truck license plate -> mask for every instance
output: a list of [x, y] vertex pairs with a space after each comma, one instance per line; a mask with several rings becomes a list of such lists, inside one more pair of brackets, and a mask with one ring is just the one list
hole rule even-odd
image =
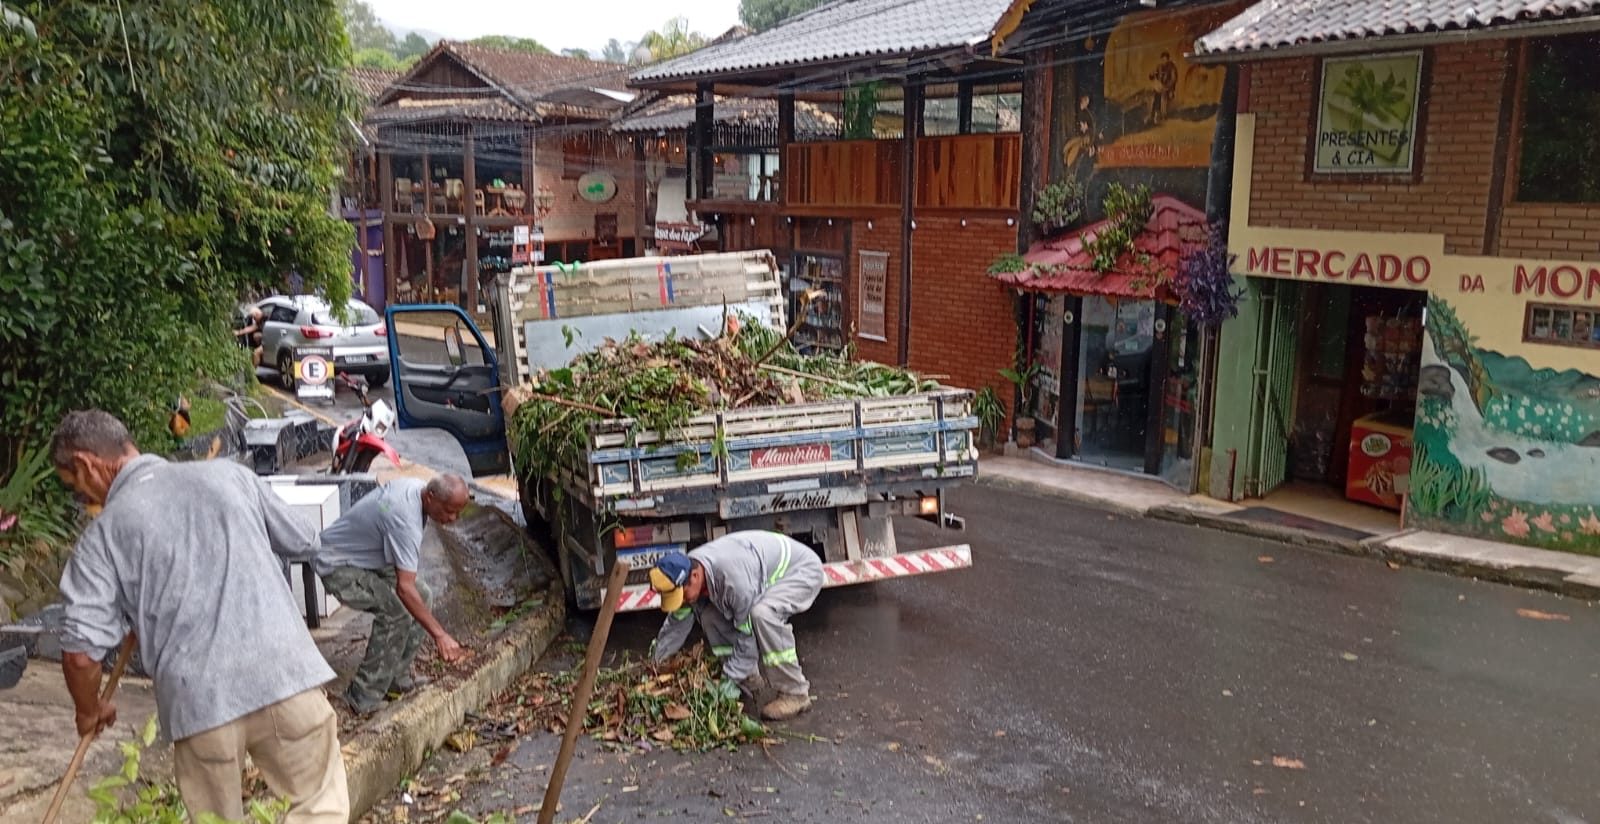
[[672, 544], [670, 545], [659, 545], [629, 549], [619, 549], [617, 553], [619, 560], [626, 560], [631, 570], [647, 569], [653, 567], [660, 558], [669, 553], [684, 551], [684, 544]]
[[721, 501], [720, 514], [725, 518], [740, 518], [784, 512], [830, 508], [867, 503], [866, 489], [857, 487], [836, 487], [803, 491], [785, 492]]

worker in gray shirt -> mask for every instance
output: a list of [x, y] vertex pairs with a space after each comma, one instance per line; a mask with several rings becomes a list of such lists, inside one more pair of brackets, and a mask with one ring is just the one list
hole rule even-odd
[[662, 661], [682, 648], [697, 620], [715, 655], [723, 660], [723, 687], [731, 697], [741, 691], [754, 696], [764, 678], [780, 695], [760, 709], [764, 719], [789, 720], [812, 706], [808, 682], [801, 668], [790, 618], [809, 609], [819, 593], [824, 579], [821, 561], [809, 547], [781, 533], [755, 530], [730, 533], [701, 545], [686, 555], [674, 552], [662, 556], [650, 571], [650, 581], [668, 615], [651, 649], [652, 660]]
[[451, 664], [469, 655], [431, 614], [429, 591], [418, 579], [422, 535], [427, 519], [446, 526], [456, 520], [469, 499], [465, 481], [455, 474], [442, 474], [427, 482], [411, 478], [397, 478], [363, 498], [323, 533], [315, 567], [327, 591], [345, 605], [374, 615], [365, 655], [343, 697], [353, 712], [364, 714], [377, 710], [388, 693], [405, 693], [420, 684], [410, 669], [424, 638], [432, 636], [442, 659]]
[[287, 822], [347, 822], [349, 805], [336, 716], [319, 686], [334, 678], [301, 619], [282, 571], [282, 560], [306, 559], [315, 548], [315, 537], [265, 483], [236, 462], [169, 463], [160, 457], [140, 454], [122, 423], [106, 412], [95, 410], [68, 413], [53, 435], [52, 458], [60, 479], [90, 504], [104, 507], [82, 534], [62, 576], [64, 674], [73, 699], [79, 734], [98, 732], [116, 722], [116, 707], [100, 701], [101, 661], [132, 631], [144, 666], [152, 676], [162, 730], [175, 743], [176, 781], [191, 817], [212, 814], [228, 820], [243, 819], [241, 775], [245, 754], [250, 756], [274, 794], [290, 801]]

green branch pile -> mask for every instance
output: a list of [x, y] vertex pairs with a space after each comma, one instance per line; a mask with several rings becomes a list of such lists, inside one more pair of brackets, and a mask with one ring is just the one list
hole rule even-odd
[[[671, 337], [653, 344], [634, 337], [620, 342], [608, 339], [597, 349], [579, 356], [569, 366], [540, 373], [529, 388], [512, 391], [507, 406], [515, 406], [508, 426], [519, 467], [535, 477], [554, 477], [563, 467], [580, 466], [589, 442], [589, 426], [604, 420], [631, 420], [633, 433], [658, 432], [675, 439], [692, 418], [709, 412], [763, 405], [794, 404], [844, 398], [883, 397], [911, 394], [936, 388], [936, 384], [904, 370], [833, 354], [801, 355], [776, 330], [745, 317], [736, 331], [708, 341]], [[700, 453], [689, 451], [680, 458], [698, 462]]]
[[[625, 750], [645, 750], [668, 747], [681, 751], [706, 751], [719, 748], [735, 749], [739, 744], [759, 742], [767, 736], [765, 727], [745, 714], [740, 698], [726, 696], [718, 689], [722, 665], [699, 644], [657, 666], [643, 662], [625, 662], [615, 669], [600, 669], [584, 721], [584, 732], [599, 741]], [[563, 733], [571, 713], [570, 700], [578, 677], [575, 671], [527, 674], [485, 711], [492, 722], [505, 726], [514, 724], [518, 735], [539, 729]]]

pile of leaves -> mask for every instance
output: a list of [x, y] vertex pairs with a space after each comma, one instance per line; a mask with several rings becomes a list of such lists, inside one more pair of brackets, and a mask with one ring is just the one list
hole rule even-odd
[[[711, 341], [671, 337], [652, 343], [633, 336], [621, 341], [609, 339], [563, 368], [543, 371], [530, 386], [508, 392], [509, 430], [519, 466], [536, 477], [554, 477], [562, 467], [580, 465], [590, 425], [605, 420], [632, 420], [632, 433], [659, 432], [674, 440], [692, 418], [708, 412], [763, 405], [794, 404], [832, 399], [906, 395], [935, 388], [938, 384], [902, 369], [851, 359], [848, 354], [801, 355], [777, 330], [744, 316], [729, 319], [723, 334]], [[690, 451], [681, 458], [698, 462], [700, 453]]]
[[[666, 747], [681, 751], [700, 752], [762, 741], [767, 729], [747, 715], [739, 698], [726, 696], [720, 689], [721, 664], [698, 644], [660, 664], [626, 661], [616, 668], [601, 668], [583, 721], [585, 734], [620, 750], [645, 751]], [[485, 710], [485, 719], [501, 734], [519, 736], [535, 730], [563, 733], [573, 710], [569, 703], [577, 680], [577, 671], [527, 673]]]

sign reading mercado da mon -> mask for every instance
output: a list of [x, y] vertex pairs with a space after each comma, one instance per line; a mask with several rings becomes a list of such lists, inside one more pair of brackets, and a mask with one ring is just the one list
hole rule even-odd
[[1323, 60], [1312, 168], [1314, 174], [1411, 174], [1415, 165], [1423, 52], [1418, 51], [1364, 56], [1328, 58]]

